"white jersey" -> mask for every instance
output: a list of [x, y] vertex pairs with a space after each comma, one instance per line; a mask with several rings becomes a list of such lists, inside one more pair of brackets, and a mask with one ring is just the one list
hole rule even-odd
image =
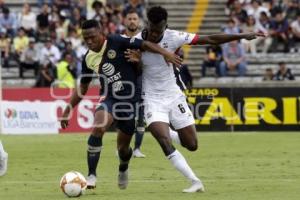
[[[143, 80], [142, 84], [143, 86], [143, 93], [147, 96], [157, 95], [162, 96], [172, 96], [175, 94], [183, 94], [179, 87], [176, 83], [176, 78], [174, 74], [173, 67], [168, 65], [165, 60], [163, 56], [159, 54], [148, 52], [143, 52], [142, 54], [143, 72], [143, 76], [142, 74]], [[161, 47], [166, 49], [171, 52], [175, 52], [178, 49], [185, 44], [191, 44], [197, 36], [194, 34], [187, 33], [174, 30], [166, 29], [162, 40], [158, 43]], [[139, 39], [143, 39], [140, 32], [136, 37]]]

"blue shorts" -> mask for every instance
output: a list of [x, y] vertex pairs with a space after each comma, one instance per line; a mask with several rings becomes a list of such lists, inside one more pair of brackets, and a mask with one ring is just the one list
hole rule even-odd
[[104, 110], [111, 114], [113, 117], [116, 127], [124, 133], [129, 135], [133, 135], [135, 130], [135, 125], [136, 107], [136, 103], [127, 101], [122, 101], [111, 98], [107, 98], [96, 108], [96, 112], [100, 110]]

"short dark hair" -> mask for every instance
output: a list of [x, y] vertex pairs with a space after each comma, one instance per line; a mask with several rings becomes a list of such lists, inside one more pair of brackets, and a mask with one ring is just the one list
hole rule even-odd
[[81, 29], [85, 29], [96, 28], [100, 28], [100, 24], [98, 23], [99, 22], [93, 19], [91, 19], [89, 20], [84, 21], [81, 27]]
[[92, 4], [92, 8], [95, 9], [97, 6], [101, 8], [103, 7], [103, 3], [99, 1], [95, 0]]
[[277, 64], [279, 65], [285, 65], [285, 62], [282, 61]]
[[125, 13], [124, 17], [125, 17], [129, 14], [134, 14], [134, 13], [138, 15], [139, 17], [139, 15], [136, 9], [133, 8], [131, 9]]
[[167, 22], [168, 15], [167, 10], [164, 8], [160, 6], [154, 6], [149, 9], [147, 13], [147, 17], [150, 22], [154, 24], [159, 24], [161, 21], [166, 20]]

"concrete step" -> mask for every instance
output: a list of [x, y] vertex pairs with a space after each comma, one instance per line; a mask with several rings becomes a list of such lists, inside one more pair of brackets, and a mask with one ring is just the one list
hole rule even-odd
[[11, 87], [9, 88], [16, 87], [33, 87], [35, 85], [36, 81], [35, 79], [8, 79], [6, 80], [2, 80], [2, 84], [6, 87]]

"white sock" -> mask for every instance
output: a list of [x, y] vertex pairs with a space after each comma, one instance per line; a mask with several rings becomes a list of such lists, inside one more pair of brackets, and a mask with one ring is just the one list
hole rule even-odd
[[4, 154], [4, 151], [5, 153], [1, 140], [0, 143], [0, 155], [3, 154]]
[[175, 131], [170, 128], [169, 129], [169, 133], [172, 140], [174, 142], [181, 145], [181, 142], [179, 137], [178, 132]]
[[174, 167], [182, 174], [188, 179], [193, 182], [194, 181], [200, 181], [194, 173], [183, 156], [179, 151], [175, 150], [173, 153], [166, 157], [171, 161], [171, 162]]

